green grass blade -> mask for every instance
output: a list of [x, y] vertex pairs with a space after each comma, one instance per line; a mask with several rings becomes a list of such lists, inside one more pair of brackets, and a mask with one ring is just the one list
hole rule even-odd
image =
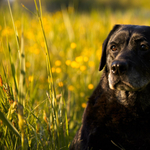
[[8, 43], [9, 57], [9, 62], [10, 60], [12, 74], [14, 81], [16, 93], [18, 94], [18, 86], [17, 79], [15, 71], [15, 67], [13, 61], [12, 60], [11, 49], [9, 43]]
[[10, 13], [11, 19], [12, 21], [15, 34], [16, 41], [17, 45], [18, 51], [20, 51], [19, 38], [18, 33], [16, 29], [13, 17], [11, 8], [9, 0], [7, 0]]
[[66, 25], [66, 30], [67, 30], [70, 42], [72, 42], [74, 39], [75, 38], [73, 29], [70, 21], [69, 16], [67, 12], [65, 7], [63, 5], [62, 8], [62, 13], [64, 21], [65, 27]]
[[18, 122], [21, 133], [22, 149], [24, 150], [28, 149], [28, 144], [25, 132], [25, 125], [24, 116], [23, 116], [25, 105], [25, 59], [24, 44], [24, 40], [23, 27], [22, 25], [22, 29], [21, 44], [21, 48], [20, 63], [20, 74], [19, 89], [19, 95], [18, 104], [19, 102], [18, 111], [18, 120], [19, 118]]
[[0, 118], [7, 127], [16, 135], [20, 138], [20, 135], [18, 131], [12, 124], [4, 115], [0, 110]]
[[66, 144], [69, 148], [69, 144], [68, 146], [69, 143], [68, 140], [69, 134], [68, 121], [67, 112], [65, 99], [63, 99], [64, 106], [65, 110], [65, 122], [66, 136], [66, 143], [68, 144]]
[[21, 42], [21, 49], [20, 64], [20, 75], [19, 90], [19, 100], [22, 105], [23, 103], [24, 108], [25, 106], [25, 73], [26, 75], [25, 68], [25, 59], [24, 44], [24, 35], [22, 31]]
[[31, 11], [26, 7], [24, 6], [26, 5], [21, 4], [23, 8], [24, 8], [28, 11], [34, 15], [37, 15], [35, 13]]
[[46, 52], [47, 67], [49, 74], [49, 78], [48, 76], [49, 81], [50, 93], [52, 93], [56, 100], [56, 94], [54, 84], [52, 70], [51, 60], [50, 57], [48, 45], [44, 29], [43, 25], [42, 16], [41, 18], [42, 12], [41, 5], [41, 1], [39, 0], [40, 10], [39, 10], [36, 0], [34, 0], [35, 5], [36, 9], [40, 24], [42, 30], [43, 38], [44, 36], [44, 41]]

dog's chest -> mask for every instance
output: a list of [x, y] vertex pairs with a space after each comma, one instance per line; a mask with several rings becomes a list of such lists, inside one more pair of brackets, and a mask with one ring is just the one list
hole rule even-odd
[[100, 106], [100, 104], [92, 108], [93, 112], [91, 110], [90, 116], [87, 116], [86, 121], [85, 123], [89, 130], [86, 132], [90, 133], [89, 139], [97, 139], [96, 142], [103, 140], [108, 141], [108, 143], [113, 144], [110, 142], [114, 142], [116, 144], [120, 144], [124, 147], [129, 150], [131, 149], [135, 149], [135, 145], [137, 145], [137, 149], [139, 147], [144, 147], [142, 145], [144, 144], [150, 148], [150, 118], [149, 111], [143, 112], [141, 113], [136, 110], [126, 108], [117, 103], [111, 104], [110, 105], [103, 102]]
[[90, 133], [94, 135], [91, 136], [99, 137], [100, 134], [103, 139], [107, 138], [106, 139], [112, 140], [113, 139], [122, 143], [125, 143], [127, 146], [129, 141], [129, 145], [133, 143], [135, 144], [136, 142], [141, 141], [146, 138], [150, 146], [150, 115], [149, 111], [144, 112], [140, 112], [134, 108], [130, 109], [128, 109], [125, 107], [117, 103], [109, 104], [102, 102], [103, 103], [99, 104], [93, 108], [91, 113], [88, 119], [87, 126], [89, 126], [90, 132]]

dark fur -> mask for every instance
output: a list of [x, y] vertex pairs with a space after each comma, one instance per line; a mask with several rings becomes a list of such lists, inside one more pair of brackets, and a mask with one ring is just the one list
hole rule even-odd
[[[100, 66], [100, 70], [104, 69], [100, 82], [90, 98], [89, 99], [88, 103], [83, 115], [83, 122], [81, 127], [77, 133], [71, 145], [70, 150], [115, 150], [119, 149], [132, 150], [150, 150], [150, 47], [149, 49], [150, 41], [150, 27], [144, 26], [120, 25], [116, 25], [112, 30], [104, 42], [103, 47], [103, 51]], [[120, 74], [114, 74], [112, 70], [112, 65], [115, 61], [127, 63], [127, 67], [124, 73]], [[110, 43], [115, 42], [117, 43], [117, 51], [113, 52], [110, 48]], [[142, 43], [147, 44], [148, 48], [143, 50], [141, 47]]]

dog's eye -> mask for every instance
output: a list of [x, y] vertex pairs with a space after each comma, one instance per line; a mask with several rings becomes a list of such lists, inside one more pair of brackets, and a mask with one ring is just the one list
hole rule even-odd
[[111, 48], [112, 51], [116, 51], [117, 49], [118, 48], [114, 45], [112, 45]]
[[148, 46], [144, 44], [142, 44], [141, 46], [140, 44], [140, 49], [143, 51], [145, 51], [149, 49], [149, 46]]

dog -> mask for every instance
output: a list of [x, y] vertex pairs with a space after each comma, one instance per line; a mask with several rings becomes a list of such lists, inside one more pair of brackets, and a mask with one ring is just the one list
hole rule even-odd
[[102, 53], [99, 70], [103, 70], [103, 75], [102, 73], [101, 79], [97, 87], [94, 91], [89, 100], [83, 114], [82, 124], [79, 130], [76, 134], [74, 138], [70, 147], [70, 150], [137, 150], [150, 150], [150, 26], [126, 25], [115, 25], [104, 42], [102, 49]]

